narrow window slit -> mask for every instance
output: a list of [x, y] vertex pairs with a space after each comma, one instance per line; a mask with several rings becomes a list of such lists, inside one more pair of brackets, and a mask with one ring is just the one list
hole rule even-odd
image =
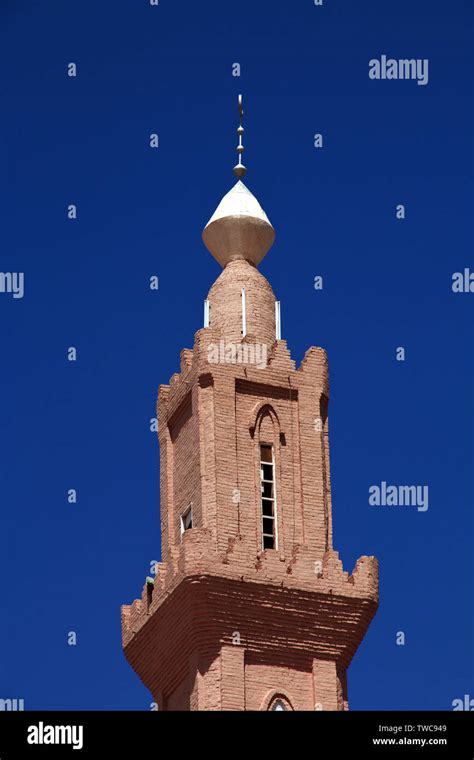
[[275, 465], [272, 445], [262, 444], [260, 448], [261, 513], [262, 525], [262, 546], [264, 550], [277, 548], [276, 502], [275, 485]]

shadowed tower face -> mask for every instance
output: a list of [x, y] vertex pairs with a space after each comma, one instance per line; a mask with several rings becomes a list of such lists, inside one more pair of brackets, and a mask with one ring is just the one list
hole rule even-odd
[[157, 410], [161, 469], [160, 477], [162, 557], [153, 580], [148, 578], [140, 599], [122, 608], [123, 647], [127, 660], [150, 691], [160, 710], [348, 710], [346, 670], [375, 612], [378, 600], [378, 571], [375, 557], [360, 557], [351, 575], [345, 572], [333, 547], [328, 428], [329, 387], [326, 351], [311, 346], [297, 369], [280, 332], [279, 305], [268, 282], [256, 268], [274, 242], [274, 228], [257, 200], [243, 183], [242, 106], [239, 98], [240, 114], [237, 183], [224, 197], [203, 231], [204, 243], [223, 268], [205, 300], [205, 326], [197, 331], [193, 349], [182, 349], [180, 371], [159, 389]]

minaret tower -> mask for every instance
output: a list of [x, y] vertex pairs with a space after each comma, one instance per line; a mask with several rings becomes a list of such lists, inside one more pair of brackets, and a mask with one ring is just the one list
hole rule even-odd
[[123, 645], [126, 658], [152, 694], [160, 710], [348, 710], [346, 670], [376, 610], [378, 601], [378, 569], [375, 557], [362, 556], [349, 576], [333, 548], [328, 426], [329, 385], [326, 351], [311, 346], [297, 369], [280, 332], [280, 308], [270, 285], [256, 268], [273, 244], [275, 231], [258, 201], [243, 183], [243, 107], [239, 95], [238, 162], [234, 169], [238, 181], [222, 200], [203, 231], [203, 242], [223, 268], [205, 300], [204, 327], [196, 332], [193, 350], [182, 349], [180, 371], [159, 388], [157, 405], [161, 469], [161, 512], [162, 558], [154, 578], [148, 578], [140, 599], [122, 608]]

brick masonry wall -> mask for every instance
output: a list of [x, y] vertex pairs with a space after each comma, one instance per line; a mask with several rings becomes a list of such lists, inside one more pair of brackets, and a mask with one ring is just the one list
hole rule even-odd
[[249, 661], [245, 669], [245, 709], [256, 711], [267, 708], [276, 695], [284, 696], [294, 710], [314, 710], [313, 678], [311, 670], [302, 670], [269, 663], [260, 663], [256, 661]]
[[197, 402], [197, 393], [190, 392], [185, 398], [175, 414], [169, 424], [171, 444], [171, 454], [173, 466], [173, 487], [171, 508], [173, 523], [173, 537], [175, 545], [180, 542], [181, 532], [181, 515], [192, 504], [193, 521], [197, 528], [202, 525], [201, 512], [200, 467], [199, 454], [199, 420], [198, 415], [193, 413], [193, 407]]
[[[122, 626], [125, 655], [163, 710], [267, 710], [274, 695], [280, 692], [294, 709], [347, 710], [346, 670], [379, 603], [377, 559], [362, 556], [349, 576], [332, 547], [332, 516], [329, 460], [328, 411], [329, 390], [326, 351], [312, 346], [297, 369], [284, 340], [275, 340], [275, 298], [265, 278], [249, 263], [237, 261], [229, 263], [210, 291], [211, 326], [197, 331], [193, 349], [181, 351], [180, 372], [173, 375], [168, 386], [160, 386], [157, 409], [161, 460], [162, 556], [150, 601], [147, 590], [131, 605], [122, 607]], [[262, 550], [259, 450], [262, 441], [274, 446], [279, 544], [276, 550]], [[267, 366], [209, 361], [209, 348], [222, 340], [241, 340], [241, 287], [246, 287], [249, 333], [242, 342], [264, 341], [268, 349]], [[193, 528], [181, 537], [180, 514], [191, 501], [193, 505]]]
[[217, 656], [210, 663], [196, 661], [193, 668], [174, 690], [166, 702], [166, 710], [179, 711], [192, 709], [242, 711], [257, 711], [269, 709], [275, 699], [281, 698], [290, 709], [300, 711], [328, 710], [334, 711], [347, 709], [343, 694], [343, 687], [334, 660], [315, 660], [291, 666], [291, 652], [285, 665], [273, 660], [268, 654], [257, 655], [247, 651], [241, 646], [224, 645]]
[[215, 329], [218, 336], [224, 338], [226, 342], [239, 342], [242, 338], [242, 302], [241, 290], [245, 287], [246, 299], [247, 333], [267, 345], [272, 345], [275, 338], [275, 297], [269, 283], [253, 265], [243, 260], [229, 262], [225, 268], [211, 288], [208, 295], [210, 316], [210, 326]]

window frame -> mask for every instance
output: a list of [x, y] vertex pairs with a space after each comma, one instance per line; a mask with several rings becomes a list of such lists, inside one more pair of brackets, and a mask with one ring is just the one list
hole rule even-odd
[[[263, 711], [289, 711], [287, 712], [295, 711], [295, 707], [293, 705], [293, 701], [286, 693], [279, 690], [268, 693], [263, 702], [260, 709]], [[281, 705], [281, 707], [277, 706]]]
[[[193, 528], [193, 505], [191, 502], [186, 508], [180, 515], [180, 536], [182, 541], [185, 533]], [[185, 520], [189, 515], [191, 519], [191, 523], [189, 527], [186, 527]]]
[[288, 711], [288, 708], [282, 698], [278, 697], [277, 696], [271, 703], [268, 709], [268, 711]]
[[[260, 441], [258, 450], [259, 460], [259, 477], [260, 491], [259, 495], [260, 513], [261, 543], [262, 551], [277, 551], [279, 546], [277, 493], [276, 482], [276, 465], [275, 448], [273, 444]], [[273, 534], [271, 535], [264, 531], [264, 522], [272, 519], [273, 525]], [[262, 448], [270, 448], [271, 454], [271, 462], [262, 459]], [[263, 502], [272, 502], [272, 515], [264, 514]], [[263, 485], [270, 482], [273, 496], [263, 496], [264, 486]], [[272, 479], [264, 478], [264, 466], [272, 467]], [[273, 547], [265, 547], [265, 538], [273, 538]]]

